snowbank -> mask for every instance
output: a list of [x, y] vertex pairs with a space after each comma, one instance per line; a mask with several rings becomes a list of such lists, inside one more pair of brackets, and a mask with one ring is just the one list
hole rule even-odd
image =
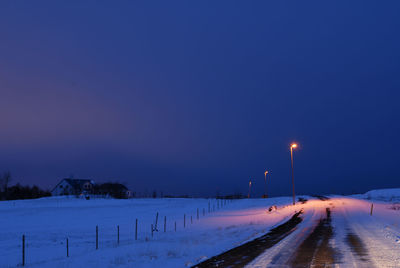
[[400, 188], [393, 188], [391, 189], [383, 189], [373, 190], [369, 191], [364, 194], [360, 195], [354, 195], [357, 197], [370, 200], [375, 200], [389, 202], [400, 202]]

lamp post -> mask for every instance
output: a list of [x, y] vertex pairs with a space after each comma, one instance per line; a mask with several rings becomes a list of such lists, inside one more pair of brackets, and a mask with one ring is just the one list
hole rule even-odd
[[265, 177], [265, 193], [264, 197], [267, 198], [267, 182], [266, 178], [268, 173], [269, 173], [267, 169], [264, 173]]
[[252, 183], [250, 179], [249, 183], [249, 187], [248, 198], [250, 198], [251, 189], [251, 185]]
[[294, 144], [291, 144], [290, 149], [291, 157], [291, 161], [292, 177], [292, 182], [293, 198], [293, 205], [295, 205], [295, 194], [294, 177], [294, 172], [293, 155], [293, 149], [298, 147], [296, 143], [292, 143]]

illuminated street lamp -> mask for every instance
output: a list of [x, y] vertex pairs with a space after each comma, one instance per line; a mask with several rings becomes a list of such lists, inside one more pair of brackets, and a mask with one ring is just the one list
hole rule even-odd
[[250, 198], [251, 188], [252, 183], [250, 179], [249, 183], [249, 187], [248, 198]]
[[265, 177], [265, 192], [264, 197], [267, 198], [267, 182], [266, 178], [268, 173], [269, 173], [267, 169], [264, 173]]
[[293, 196], [293, 205], [295, 205], [295, 194], [294, 177], [294, 173], [293, 156], [293, 150], [295, 147], [296, 149], [298, 145], [296, 143], [292, 143], [294, 144], [291, 144], [290, 148], [291, 156], [291, 160], [292, 176], [292, 180]]

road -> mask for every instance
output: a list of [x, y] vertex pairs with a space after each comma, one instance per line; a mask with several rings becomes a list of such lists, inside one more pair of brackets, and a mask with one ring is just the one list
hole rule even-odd
[[322, 196], [317, 196], [313, 200], [297, 205], [300, 209], [291, 219], [271, 230], [266, 234], [254, 240], [209, 259], [195, 266], [200, 268], [207, 267], [251, 267], [255, 268], [268, 267], [395, 267], [400, 267], [400, 224], [389, 224], [396, 221], [388, 208], [383, 205], [377, 206], [377, 215], [370, 215], [370, 203], [362, 200], [339, 197], [330, 199]]

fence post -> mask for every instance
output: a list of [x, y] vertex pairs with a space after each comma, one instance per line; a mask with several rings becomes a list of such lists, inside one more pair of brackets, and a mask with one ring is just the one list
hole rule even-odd
[[23, 235], [22, 238], [22, 266], [25, 266], [25, 235]]
[[98, 248], [98, 227], [96, 224], [96, 251]]
[[121, 243], [120, 242], [120, 228], [118, 224], [117, 226], [117, 244]]
[[67, 237], [66, 240], [66, 245], [67, 253], [67, 257], [69, 257], [69, 241]]
[[208, 213], [210, 213], [210, 200], [208, 203]]
[[158, 231], [157, 227], [158, 223], [158, 215], [159, 215], [157, 211], [156, 215], [156, 219], [154, 228], [157, 232]]
[[373, 204], [371, 204], [371, 209], [370, 214], [372, 217], [373, 211]]
[[166, 223], [167, 219], [166, 221], [166, 216], [164, 216], [164, 232], [166, 232]]
[[151, 235], [153, 238], [153, 224], [151, 224]]
[[197, 207], [197, 221], [199, 218], [199, 209]]
[[135, 240], [137, 240], [137, 236], [138, 224], [138, 219], [136, 219], [135, 232]]

